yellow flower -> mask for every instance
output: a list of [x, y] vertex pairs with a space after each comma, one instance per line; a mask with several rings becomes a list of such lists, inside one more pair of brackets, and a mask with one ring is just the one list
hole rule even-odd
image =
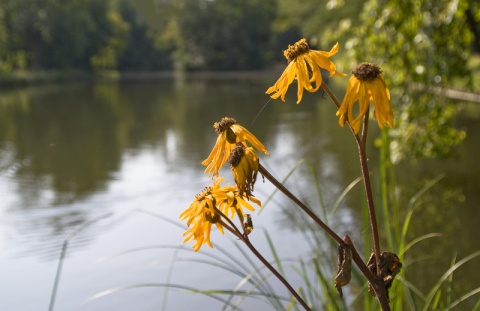
[[182, 241], [184, 243], [193, 239], [197, 241], [193, 246], [194, 250], [198, 251], [203, 244], [207, 244], [212, 247], [210, 240], [210, 233], [213, 222], [215, 223], [220, 232], [223, 234], [223, 228], [218, 222], [218, 215], [214, 208], [219, 200], [225, 199], [230, 189], [225, 187], [221, 188], [220, 182], [224, 180], [220, 178], [215, 181], [213, 186], [205, 188], [205, 189], [202, 193], [195, 196], [195, 199], [185, 211], [180, 215], [180, 219], [185, 220], [188, 227], [187, 231], [182, 235], [186, 238]]
[[[267, 90], [266, 94], [274, 93], [271, 98], [276, 99], [281, 96], [282, 101], [285, 101], [285, 95], [290, 84], [296, 79], [298, 84], [297, 97], [297, 105], [301, 101], [304, 89], [310, 92], [316, 92], [320, 87], [322, 83], [322, 77], [320, 68], [328, 70], [331, 78], [334, 75], [343, 76], [347, 75], [336, 71], [336, 66], [329, 58], [336, 54], [340, 45], [336, 43], [329, 52], [319, 51], [310, 49], [305, 38], [297, 42], [293, 46], [289, 45], [288, 49], [283, 52], [288, 61], [288, 65], [276, 83]], [[315, 87], [312, 85], [315, 81]]]
[[246, 148], [243, 144], [239, 143], [235, 149], [233, 149], [230, 155], [229, 160], [234, 178], [236, 184], [237, 184], [239, 195], [242, 196], [246, 195], [248, 199], [252, 194], [256, 180], [259, 167], [259, 159], [257, 155], [252, 147], [248, 147]]
[[254, 197], [249, 197], [248, 201], [242, 198], [239, 194], [237, 186], [231, 186], [236, 190], [231, 192], [230, 193], [230, 200], [225, 200], [218, 205], [218, 209], [226, 216], [233, 220], [235, 215], [238, 215], [243, 226], [244, 217], [246, 216], [244, 209], [245, 208], [252, 212], [256, 209], [247, 201], [253, 202], [261, 208], [262, 206], [260, 200]]
[[[348, 119], [356, 134], [358, 133], [361, 125], [361, 121], [363, 117], [367, 112], [372, 100], [374, 107], [374, 117], [377, 121], [380, 128], [387, 127], [393, 127], [394, 123], [393, 113], [390, 104], [390, 92], [386, 85], [380, 69], [377, 65], [368, 63], [362, 63], [353, 71], [353, 75], [349, 80], [345, 96], [343, 101], [336, 115], [340, 116], [339, 123], [342, 127]], [[353, 105], [358, 101], [360, 106], [358, 116], [354, 118], [353, 113]]]
[[247, 141], [258, 150], [268, 155], [269, 155], [267, 150], [261, 142], [251, 133], [247, 129], [236, 123], [236, 119], [225, 117], [221, 121], [214, 124], [214, 128], [218, 135], [218, 137], [215, 145], [209, 156], [201, 163], [208, 166], [204, 171], [210, 175], [218, 176], [218, 171], [227, 161], [231, 151], [235, 148], [237, 143], [243, 143], [245, 146]]
[[[180, 219], [185, 220], [188, 228], [183, 235], [185, 237], [183, 243], [193, 240], [197, 242], [191, 247], [197, 252], [203, 244], [207, 244], [209, 247], [213, 247], [210, 240], [211, 225], [215, 224], [222, 235], [223, 229], [221, 215], [214, 209], [217, 208], [226, 216], [233, 219], [236, 213], [242, 222], [245, 215], [244, 208], [254, 212], [254, 207], [238, 195], [238, 191], [236, 186], [227, 186], [221, 187], [221, 182], [224, 178], [219, 178], [214, 181], [213, 186], [207, 187], [202, 193], [195, 196], [195, 199], [185, 211], [180, 215]], [[254, 198], [249, 199], [261, 208], [261, 202]]]

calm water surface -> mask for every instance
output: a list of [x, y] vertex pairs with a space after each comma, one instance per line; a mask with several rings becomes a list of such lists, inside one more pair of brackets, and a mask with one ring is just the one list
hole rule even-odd
[[[218, 267], [231, 264], [232, 257], [249, 266], [235, 240], [212, 233], [215, 249], [204, 247], [200, 253], [190, 252], [190, 244], [179, 250], [184, 229], [177, 216], [210, 181], [200, 162], [208, 155], [216, 139], [212, 124], [229, 115], [251, 130], [269, 149], [271, 157], [261, 156], [261, 162], [281, 180], [297, 167], [286, 182], [293, 192], [313, 206], [319, 206], [318, 194], [312, 184], [315, 176], [319, 180], [325, 205], [330, 209], [344, 189], [359, 176], [357, 155], [353, 140], [347, 129], [339, 129], [333, 104], [317, 94], [308, 94], [298, 107], [292, 97], [287, 103], [272, 101], [257, 115], [269, 98], [262, 93], [277, 76], [266, 75], [253, 78], [189, 79], [179, 84], [169, 79], [115, 83], [57, 85], [2, 91], [0, 100], [0, 310], [23, 311], [48, 309], [64, 239], [71, 235], [66, 253], [54, 306], [57, 310], [186, 310], [201, 304], [205, 310], [218, 310], [224, 304], [210, 297], [186, 292], [184, 288], [207, 289], [233, 289], [243, 278]], [[424, 202], [413, 220], [412, 238], [434, 232], [442, 233], [441, 237], [423, 242], [411, 249], [412, 281], [424, 291], [444, 273], [455, 254], [461, 258], [479, 249], [480, 189], [480, 168], [477, 163], [480, 110], [476, 105], [466, 105], [457, 123], [468, 130], [468, 141], [458, 149], [458, 159], [402, 163], [396, 169], [402, 205], [429, 180], [444, 174], [444, 178], [424, 197]], [[274, 190], [270, 183], [259, 180], [256, 186], [256, 196], [267, 204], [260, 214], [254, 216], [255, 231], [251, 235], [253, 242], [271, 258], [264, 230], [270, 234], [282, 258], [308, 258], [310, 251], [307, 240], [296, 227], [294, 208], [280, 193], [270, 197]], [[355, 187], [328, 221], [340, 235], [348, 233], [360, 244], [368, 228], [362, 225], [359, 198], [361, 187]], [[480, 281], [470, 271], [480, 264], [478, 260], [455, 273], [456, 292], [460, 295], [480, 285]], [[248, 298], [239, 305], [243, 309], [274, 308], [262, 299]], [[376, 173], [377, 151], [372, 146], [370, 160], [374, 178]], [[303, 285], [293, 271], [288, 273], [295, 287]], [[285, 294], [281, 285], [271, 277], [272, 287]], [[222, 175], [232, 182], [227, 168]], [[216, 262], [211, 256], [224, 258]], [[165, 282], [174, 285], [165, 289]]]

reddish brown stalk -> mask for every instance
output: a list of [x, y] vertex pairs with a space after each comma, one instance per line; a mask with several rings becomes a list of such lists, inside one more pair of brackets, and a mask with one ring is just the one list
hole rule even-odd
[[369, 121], [369, 108], [367, 108], [367, 111], [365, 115], [364, 116], [363, 121], [362, 136], [361, 136], [363, 144], [362, 145], [364, 150], [366, 150], [366, 146], [367, 136]]
[[289, 198], [293, 201], [330, 235], [334, 240], [340, 244], [346, 244], [352, 249], [352, 258], [362, 273], [372, 285], [380, 303], [382, 310], [386, 311], [390, 310], [385, 288], [383, 285], [383, 281], [375, 277], [361, 258], [348, 235], [347, 235], [342, 239], [329, 227], [323, 222], [304, 204], [277, 180], [260, 164], [259, 172]]
[[345, 244], [349, 246], [352, 252], [352, 258], [362, 273], [372, 285], [376, 295], [381, 307], [385, 311], [390, 311], [391, 309], [390, 307], [386, 289], [383, 283], [383, 280], [376, 277], [368, 268], [361, 258], [353, 244], [353, 243], [348, 235], [346, 235], [343, 240]]
[[260, 164], [259, 167], [259, 172], [266, 178], [276, 187], [289, 198], [293, 201], [308, 215], [319, 225], [334, 239], [337, 243], [342, 244], [343, 240], [329, 227], [304, 204], [274, 177]]
[[358, 135], [354, 135], [356, 140], [361, 164], [362, 173], [363, 177], [367, 203], [369, 209], [370, 221], [370, 225], [372, 233], [374, 245], [374, 251], [376, 258], [377, 275], [380, 275], [380, 249], [379, 240], [378, 227], [376, 219], [376, 214], [374, 205], [373, 194], [370, 179], [366, 153], [361, 140]]
[[[369, 174], [366, 151], [366, 142], [368, 126], [368, 112], [364, 118], [364, 126], [362, 132], [362, 140], [357, 133], [356, 135], [348, 119], [347, 123], [354, 136], [358, 148], [361, 167], [369, 213], [370, 224], [372, 235], [376, 260], [377, 275], [380, 275], [380, 260], [381, 256], [378, 229], [374, 204], [373, 195]], [[390, 310], [385, 290], [382, 286], [378, 286], [379, 282], [371, 282], [373, 286], [383, 310]], [[330, 97], [338, 108], [340, 108], [341, 104], [326, 84], [322, 80], [322, 86], [325, 91]], [[361, 261], [357, 253], [352, 250], [353, 258], [358, 257], [358, 261]], [[366, 277], [365, 272], [362, 271]]]
[[239, 240], [243, 241], [256, 257], [270, 270], [289, 291], [302, 306], [306, 311], [312, 311], [308, 305], [303, 299], [283, 276], [269, 263], [253, 245], [249, 240], [248, 236], [243, 234], [231, 220], [217, 208], [215, 206], [215, 211], [224, 219], [228, 222], [229, 225], [226, 225], [223, 220], [220, 219], [222, 226], [235, 235]]
[[[347, 124], [348, 124], [356, 141], [359, 154], [360, 161], [365, 190], [367, 200], [367, 204], [369, 209], [370, 221], [371, 228], [374, 245], [374, 251], [376, 258], [377, 273], [380, 274], [380, 246], [379, 241], [378, 228], [376, 220], [376, 216], [374, 204], [373, 195], [369, 174], [366, 152], [366, 134], [368, 126], [366, 122], [364, 122], [364, 127], [362, 132], [363, 140], [354, 131], [350, 124], [349, 120], [347, 120]], [[322, 87], [331, 98], [337, 107], [340, 107], [341, 104], [326, 84], [322, 81]], [[367, 114], [364, 118], [368, 118]]]

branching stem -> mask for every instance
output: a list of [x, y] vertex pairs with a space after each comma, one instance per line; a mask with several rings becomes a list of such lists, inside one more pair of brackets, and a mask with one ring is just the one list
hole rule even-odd
[[321, 227], [338, 243], [348, 245], [352, 251], [352, 258], [362, 273], [372, 285], [379, 300], [382, 310], [390, 310], [385, 288], [382, 280], [377, 278], [368, 268], [358, 253], [348, 235], [342, 239], [304, 204], [284, 186], [276, 179], [260, 164], [259, 172], [273, 184], [278, 189], [294, 202]]

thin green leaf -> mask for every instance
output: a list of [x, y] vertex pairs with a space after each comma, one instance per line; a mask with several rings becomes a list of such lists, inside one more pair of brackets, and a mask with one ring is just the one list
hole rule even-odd
[[417, 205], [416, 204], [417, 200], [424, 194], [444, 177], [444, 175], [441, 175], [436, 178], [428, 183], [419, 191], [413, 196], [412, 197], [409, 202], [407, 215], [404, 221], [404, 224], [402, 230], [400, 242], [399, 252], [404, 253], [405, 243], [405, 241], [408, 230], [413, 213]]
[[437, 282], [427, 295], [426, 302], [422, 310], [426, 311], [429, 308], [432, 301], [443, 282], [456, 270], [464, 264], [469, 261], [475, 258], [480, 256], [480, 251], [477, 251], [466, 257], [461, 260], [447, 270]]
[[307, 166], [309, 167], [313, 177], [314, 181], [313, 183], [315, 186], [319, 200], [320, 205], [324, 219], [324, 222], [329, 226], [327, 214], [326, 207], [320, 185], [320, 182], [317, 177], [316, 171], [314, 165], [311, 164], [311, 163]]
[[264, 233], [268, 243], [270, 249], [274, 258], [277, 268], [282, 275], [285, 275], [285, 272], [283, 268], [282, 263], [279, 257], [274, 244], [270, 236], [266, 230], [264, 230]]
[[403, 276], [399, 275], [394, 279], [400, 282], [407, 288], [413, 292], [418, 297], [423, 301], [425, 301], [426, 298], [424, 294], [415, 286], [404, 278]]
[[330, 212], [329, 216], [331, 217], [335, 212], [339, 206], [341, 202], [352, 189], [361, 181], [362, 181], [362, 177], [358, 177], [349, 184], [342, 192], [338, 197], [334, 204], [332, 209]]
[[[169, 269], [167, 274], [166, 281], [167, 283], [171, 283], [172, 278], [173, 276], [174, 266], [178, 257], [179, 249], [176, 249], [172, 257]], [[166, 311], [168, 299], [169, 288], [166, 288], [164, 292], [163, 298], [162, 301], [162, 310]]]
[[[253, 277], [257, 278], [261, 280], [266, 280], [269, 279], [265, 277], [262, 272], [262, 269], [267, 267], [262, 266], [259, 268], [252, 259], [247, 253], [240, 245], [239, 243], [233, 243], [234, 245], [237, 249], [242, 255], [244, 259], [248, 262], [253, 269], [254, 271], [258, 271]], [[263, 287], [260, 289], [266, 293], [274, 293], [275, 291], [269, 282], [263, 282], [259, 284]], [[274, 299], [270, 301], [272, 305], [278, 307], [276, 308], [282, 307], [282, 305], [280, 301]], [[235, 257], [235, 261], [241, 262], [242, 267], [243, 266], [243, 262], [242, 262]], [[249, 274], [249, 270], [246, 268], [245, 269]]]
[[[450, 306], [450, 309], [452, 309], [469, 298], [475, 295], [480, 293], [480, 287], [473, 290], [462, 296], [457, 300], [453, 302]], [[476, 305], [473, 310], [475, 310], [479, 309], [480, 305], [480, 299], [479, 299]]]
[[440, 302], [440, 300], [442, 296], [442, 291], [440, 290], [438, 290], [432, 302], [432, 307], [435, 311], [438, 307]]
[[440, 233], [429, 233], [431, 234], [426, 234], [415, 239], [409, 243], [405, 246], [401, 253], [399, 253], [399, 255], [401, 258], [404, 254], [406, 252], [412, 247], [418, 243], [424, 240], [435, 237], [440, 237], [443, 235]]

